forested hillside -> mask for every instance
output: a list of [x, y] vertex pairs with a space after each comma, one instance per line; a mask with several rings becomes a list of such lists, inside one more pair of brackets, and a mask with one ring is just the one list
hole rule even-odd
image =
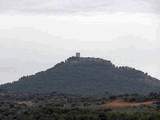
[[71, 57], [66, 60], [45, 71], [40, 72], [34, 75], [26, 76], [25, 76], [21, 78], [17, 81], [12, 83], [5, 84], [0, 86], [1, 91], [23, 92], [32, 93], [46, 93], [55, 92], [68, 94], [85, 95], [109, 95], [120, 94], [131, 93], [146, 94], [152, 92], [156, 92], [160, 91], [160, 81], [152, 77], [141, 71], [128, 67], [120, 67], [116, 66], [109, 61], [98, 58], [80, 57], [81, 58], [75, 57]]

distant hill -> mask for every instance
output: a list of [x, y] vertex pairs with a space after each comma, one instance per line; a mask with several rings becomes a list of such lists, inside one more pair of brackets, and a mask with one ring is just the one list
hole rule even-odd
[[113, 95], [129, 93], [133, 93], [146, 94], [150, 92], [156, 92], [160, 91], [160, 81], [157, 79], [152, 77], [141, 71], [128, 67], [120, 67], [116, 66], [109, 61], [98, 58], [80, 57], [70, 57], [64, 62], [59, 63], [52, 68], [48, 69], [48, 70], [37, 73], [34, 75], [26, 76], [21, 78], [17, 81], [12, 83], [5, 84], [0, 86], [0, 90], [5, 91], [19, 92], [36, 93], [47, 93], [54, 92], [70, 94], [83, 95], [108, 95], [106, 94]]

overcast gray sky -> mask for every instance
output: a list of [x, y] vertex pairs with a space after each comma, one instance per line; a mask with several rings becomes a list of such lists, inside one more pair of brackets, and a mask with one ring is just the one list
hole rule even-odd
[[158, 0], [122, 0], [124, 1], [118, 0], [0, 0], [0, 9], [1, 13], [22, 13], [26, 12], [31, 13], [43, 13], [47, 14], [58, 13], [64, 14], [65, 13], [81, 12], [98, 11], [115, 12], [119, 11], [118, 12], [122, 11], [123, 12], [148, 12], [146, 13], [152, 12], [159, 13], [160, 8], [159, 10], [160, 1]]
[[80, 51], [83, 56], [88, 56], [99, 57], [110, 60], [117, 65], [124, 65], [136, 68], [147, 72], [151, 75], [160, 79], [160, 57], [159, 53], [160, 49], [160, 1], [158, 0], [84, 0], [13, 0], [0, 0], [0, 83], [4, 83], [17, 80], [22, 76], [32, 74], [42, 70], [44, 70], [53, 66], [57, 63], [75, 54], [76, 51]]

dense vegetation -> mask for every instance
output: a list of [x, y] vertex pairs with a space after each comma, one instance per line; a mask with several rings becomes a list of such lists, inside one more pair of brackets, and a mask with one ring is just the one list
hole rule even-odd
[[63, 62], [62, 62], [56, 65], [52, 68], [45, 71], [40, 72], [34, 75], [28, 76], [23, 77], [18, 81], [0, 86], [0, 90], [3, 91], [8, 91], [34, 93], [46, 93], [55, 92], [71, 94], [82, 95], [98, 95], [100, 96], [121, 94], [128, 93], [133, 93], [146, 94], [151, 92], [160, 91], [160, 81], [150, 76], [145, 73], [140, 71], [133, 68], [125, 67], [118, 67], [114, 65], [109, 61], [97, 58], [82, 58], [72, 57]]
[[[61, 109], [55, 108], [49, 105], [47, 106], [37, 106], [39, 107], [25, 109], [25, 106], [21, 107], [22, 108], [18, 107], [10, 106], [6, 109], [10, 111], [5, 111], [5, 109], [1, 108], [0, 109], [1, 112], [0, 119], [5, 120], [159, 120], [160, 117], [160, 113], [156, 112], [145, 112], [137, 113], [139, 112], [129, 113], [111, 112], [96, 111], [92, 110], [80, 109]], [[17, 108], [18, 112], [16, 110]], [[4, 111], [6, 112], [3, 112]]]
[[[8, 93], [0, 93], [0, 120], [159, 120], [160, 118], [160, 102], [156, 104], [152, 104], [148, 106], [142, 106], [127, 108], [116, 109], [112, 109], [106, 106], [106, 108], [102, 107], [105, 102], [114, 100], [112, 99], [114, 98], [100, 98], [90, 97], [72, 96], [61, 94], [51, 93], [53, 94], [34, 94], [32, 95], [28, 94], [28, 95]], [[149, 96], [140, 96], [136, 94], [130, 95], [125, 95], [115, 96], [114, 99], [123, 99], [128, 101], [131, 96], [135, 101], [139, 101], [139, 100], [143, 101], [150, 100], [148, 99], [153, 100], [153, 98], [152, 97], [154, 96], [154, 100], [160, 98], [160, 94], [158, 93], [150, 93], [153, 95], [151, 98], [149, 94]]]

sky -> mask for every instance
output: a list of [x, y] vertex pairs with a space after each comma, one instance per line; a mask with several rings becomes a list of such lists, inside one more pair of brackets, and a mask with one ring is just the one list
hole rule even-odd
[[63, 61], [69, 57], [74, 56], [76, 52], [80, 52], [82, 57], [98, 57], [112, 61], [116, 66], [130, 66], [148, 73], [154, 77], [160, 79], [160, 57], [159, 53], [160, 49], [160, 0], [84, 0], [13, 0], [15, 1], [7, 0], [0, 0], [0, 82], [1, 84], [18, 80], [20, 77], [33, 74], [37, 72], [42, 71], [54, 66], [57, 62]]

